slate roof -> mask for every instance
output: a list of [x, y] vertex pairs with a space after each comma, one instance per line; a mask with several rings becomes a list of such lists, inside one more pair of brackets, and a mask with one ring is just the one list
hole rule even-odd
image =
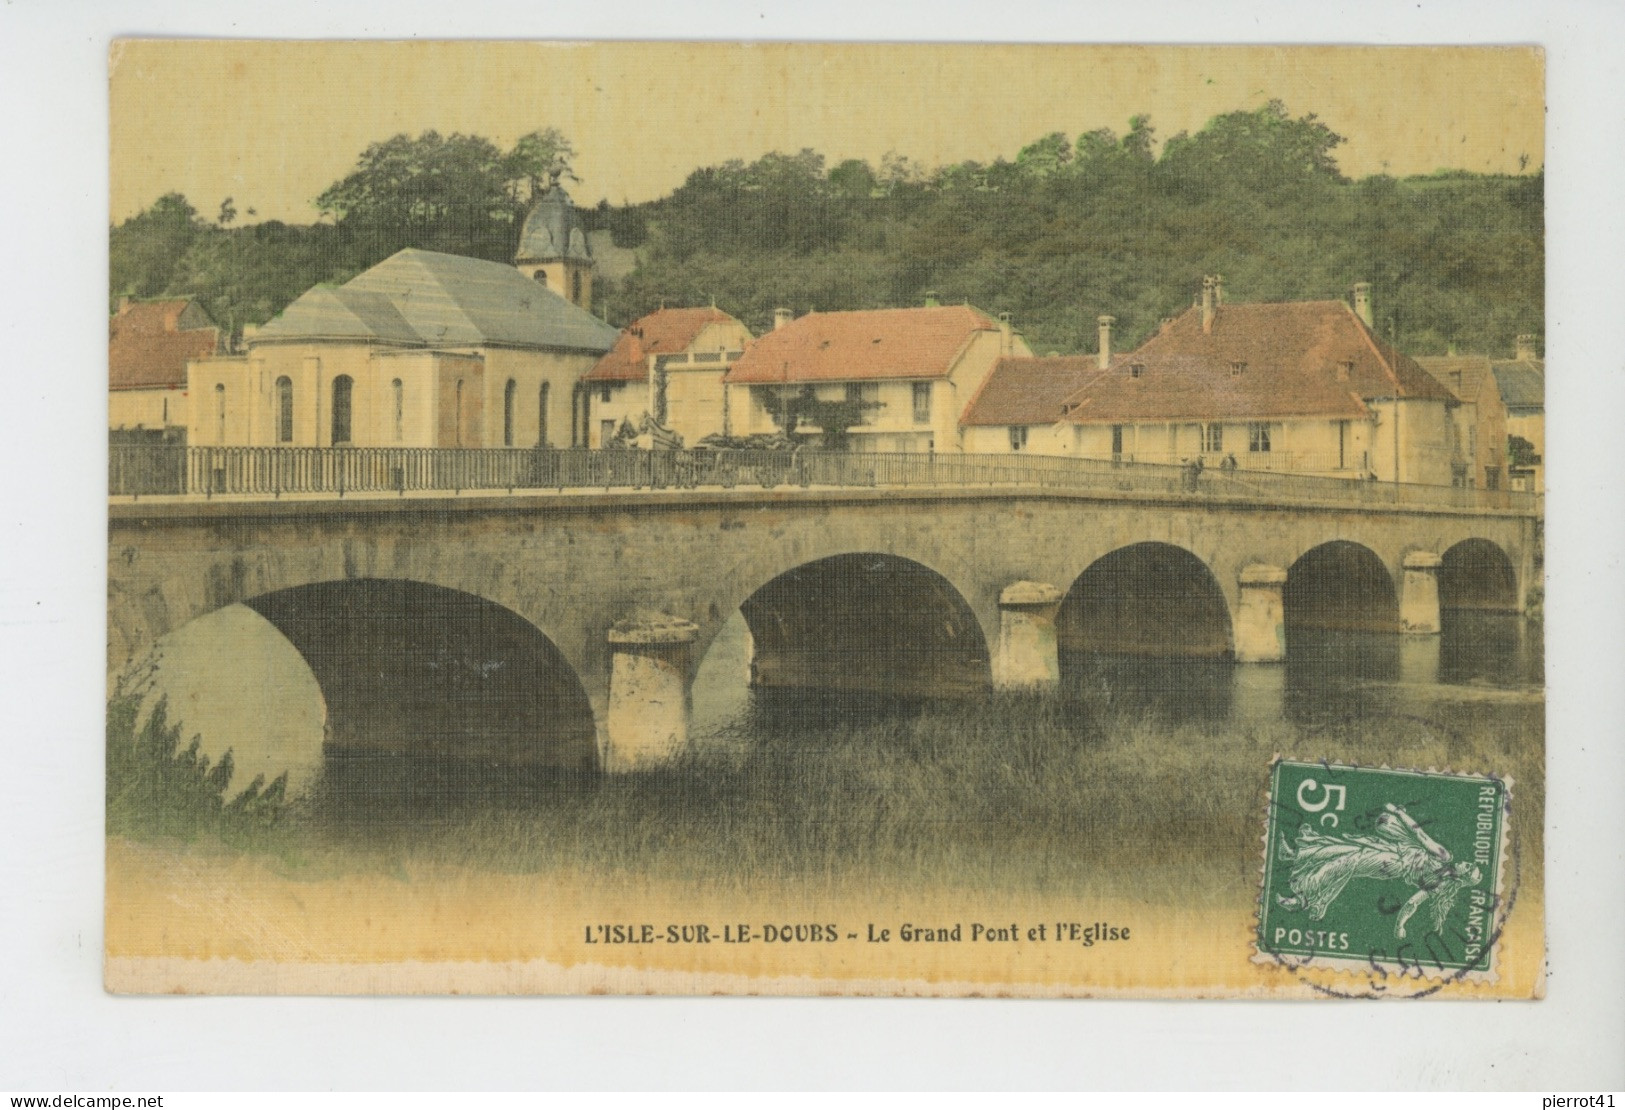
[[206, 320], [206, 315], [191, 297], [132, 303], [110, 319], [109, 334], [110, 389], [182, 388], [186, 383], [186, 364], [189, 360], [207, 357], [218, 352], [219, 329], [213, 326], [189, 328], [180, 327], [183, 315]]
[[968, 306], [929, 307], [813, 313], [798, 318], [759, 337], [729, 371], [728, 383], [797, 383], [945, 378], [968, 343], [978, 332], [996, 330], [998, 325], [984, 313]]
[[1538, 410], [1544, 407], [1544, 360], [1518, 361], [1505, 361], [1495, 360], [1491, 364], [1503, 402], [1509, 409]]
[[[1395, 398], [1453, 401], [1453, 394], [1412, 360], [1380, 341], [1342, 300], [1253, 304], [1227, 304], [1216, 309], [1211, 330], [1203, 330], [1200, 308], [1190, 308], [1134, 351], [1114, 358], [1111, 365], [1066, 400], [1067, 420], [1088, 423], [1311, 417], [1356, 419], [1367, 415], [1366, 401]], [[1143, 367], [1138, 378], [1131, 372], [1134, 365]]]
[[589, 381], [643, 381], [648, 377], [647, 359], [649, 355], [678, 353], [686, 350], [709, 323], [736, 321], [730, 315], [714, 307], [662, 309], [642, 317], [622, 331], [614, 346], [583, 378]]
[[505, 264], [407, 248], [337, 288], [318, 287], [301, 296], [280, 315], [259, 330], [254, 341], [339, 339], [436, 347], [490, 345], [578, 350], [599, 354], [610, 349], [618, 335], [613, 328]]
[[515, 258], [515, 262], [540, 262], [568, 259], [591, 263], [593, 259], [591, 247], [578, 211], [568, 194], [555, 183], [533, 206], [523, 225]]
[[960, 423], [965, 426], [1053, 424], [1060, 420], [1064, 401], [1100, 372], [1096, 356], [1009, 357], [999, 359], [965, 409]]
[[285, 338], [374, 341], [415, 346], [422, 346], [422, 338], [395, 307], [388, 296], [348, 286], [330, 287], [324, 286], [311, 289], [297, 299], [280, 315], [259, 330], [255, 340]]

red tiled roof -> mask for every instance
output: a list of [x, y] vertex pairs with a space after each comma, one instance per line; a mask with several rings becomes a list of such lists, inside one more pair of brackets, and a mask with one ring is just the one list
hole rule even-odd
[[192, 302], [184, 298], [133, 303], [110, 320], [109, 347], [110, 389], [178, 388], [186, 384], [186, 361], [210, 356], [217, 352], [219, 329], [214, 327], [178, 329], [178, 320]]
[[757, 339], [728, 373], [729, 383], [766, 383], [941, 378], [947, 375], [970, 339], [979, 331], [997, 330], [997, 323], [969, 305], [913, 308], [814, 313], [795, 319]]
[[650, 354], [669, 354], [687, 350], [707, 324], [734, 320], [731, 316], [714, 307], [662, 309], [644, 316], [622, 331], [614, 346], [584, 376], [584, 381], [645, 381], [648, 373], [647, 359]]
[[[1235, 304], [1218, 307], [1210, 331], [1202, 329], [1200, 308], [1190, 308], [1133, 352], [1114, 358], [1111, 366], [1066, 399], [1068, 421], [1091, 423], [1312, 416], [1355, 419], [1368, 413], [1364, 401], [1391, 398], [1453, 401], [1452, 394], [1411, 359], [1378, 340], [1346, 304], [1339, 300], [1269, 304]], [[1138, 378], [1130, 372], [1136, 363], [1143, 368]]]
[[1060, 420], [1064, 401], [1099, 373], [1096, 356], [1043, 357], [1007, 357], [999, 359], [965, 409], [961, 422], [963, 426], [1052, 424]]

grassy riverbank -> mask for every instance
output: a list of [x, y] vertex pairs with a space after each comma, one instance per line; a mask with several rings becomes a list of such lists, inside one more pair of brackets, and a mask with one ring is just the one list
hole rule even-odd
[[294, 802], [248, 846], [235, 838], [231, 852], [249, 851], [291, 877], [321, 877], [361, 871], [407, 876], [421, 869], [646, 876], [743, 891], [761, 885], [832, 889], [854, 882], [1035, 892], [1065, 891], [1154, 898], [1162, 892], [1228, 898], [1257, 884], [1267, 765], [1273, 756], [1497, 773], [1512, 776], [1525, 882], [1539, 878], [1543, 753], [1540, 705], [1473, 700], [1430, 701], [1423, 712], [1313, 726], [1281, 721], [1178, 726], [1033, 695], [998, 695], [979, 705], [927, 705], [915, 715], [834, 714], [705, 746], [666, 770], [625, 776], [502, 775], [483, 768], [411, 765], [397, 759], [333, 762], [311, 796]]

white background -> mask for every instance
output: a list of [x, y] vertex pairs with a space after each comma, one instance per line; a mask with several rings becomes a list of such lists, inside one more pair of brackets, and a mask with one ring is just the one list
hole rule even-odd
[[[442, 0], [337, 5], [313, 2], [82, 4], [9, 1], [0, 6], [0, 366], [8, 405], [0, 438], [0, 669], [5, 691], [0, 758], [0, 1090], [144, 1092], [191, 1089], [721, 1087], [1625, 1088], [1625, 725], [1621, 710], [1621, 518], [1625, 513], [1625, 237], [1621, 237], [1624, 19], [1615, 3], [1224, 2], [1043, 5], [1019, 2], [793, 5]], [[105, 432], [106, 49], [116, 33], [281, 37], [822, 38], [1187, 42], [1540, 43], [1548, 49], [1549, 651], [1548, 999], [1540, 1003], [1306, 1004], [838, 1000], [111, 998], [100, 989]]]

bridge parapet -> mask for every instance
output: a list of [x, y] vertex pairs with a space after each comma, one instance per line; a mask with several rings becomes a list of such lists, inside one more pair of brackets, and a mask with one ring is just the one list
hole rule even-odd
[[1054, 456], [1001, 454], [857, 453], [820, 451], [507, 449], [178, 447], [159, 445], [116, 445], [109, 450], [109, 493], [113, 498], [266, 499], [383, 495], [423, 497], [448, 493], [592, 490], [613, 491], [757, 488], [1006, 488], [1064, 490], [1132, 496], [1175, 496], [1200, 500], [1330, 504], [1378, 509], [1444, 507], [1537, 514], [1539, 496], [1528, 492], [1366, 481], [1302, 474]]

